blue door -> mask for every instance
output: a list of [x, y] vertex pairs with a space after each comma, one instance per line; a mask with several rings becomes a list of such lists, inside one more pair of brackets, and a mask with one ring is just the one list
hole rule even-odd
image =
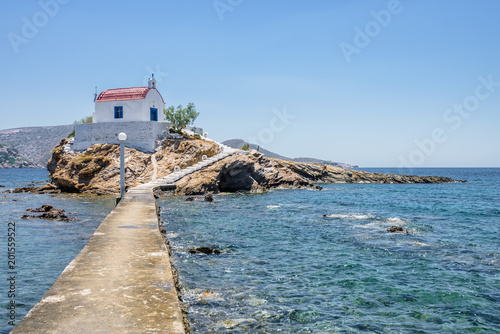
[[156, 108], [150, 108], [150, 120], [153, 121], [158, 121], [158, 109]]

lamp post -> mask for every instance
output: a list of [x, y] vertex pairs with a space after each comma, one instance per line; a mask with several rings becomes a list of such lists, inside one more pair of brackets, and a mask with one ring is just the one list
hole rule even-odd
[[120, 199], [124, 198], [125, 192], [125, 153], [124, 142], [126, 141], [127, 137], [128, 136], [124, 133], [122, 132], [118, 134], [118, 139], [120, 142]]

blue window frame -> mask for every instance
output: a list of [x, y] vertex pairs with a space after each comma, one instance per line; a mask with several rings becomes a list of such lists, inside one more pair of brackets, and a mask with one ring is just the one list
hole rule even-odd
[[150, 108], [150, 120], [153, 121], [158, 121], [158, 109], [156, 108]]
[[114, 117], [115, 119], [119, 119], [123, 118], [123, 107], [121, 106], [115, 106], [114, 109]]

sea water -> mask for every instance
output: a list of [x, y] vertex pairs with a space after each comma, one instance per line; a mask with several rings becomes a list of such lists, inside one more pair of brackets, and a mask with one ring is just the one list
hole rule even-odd
[[[114, 198], [108, 197], [89, 196], [66, 194], [55, 195], [22, 193], [18, 194], [1, 194], [6, 190], [25, 186], [34, 182], [42, 182], [48, 179], [48, 172], [43, 169], [0, 169], [0, 192], [0, 303], [1, 307], [0, 322], [0, 333], [9, 333], [14, 326], [9, 325], [10, 317], [10, 312], [8, 308], [12, 300], [15, 302], [15, 325], [19, 322], [35, 304], [39, 302], [65, 268], [83, 248], [92, 234], [106, 216], [114, 208]], [[29, 208], [37, 208], [46, 203], [60, 209], [64, 209], [69, 216], [78, 219], [70, 222], [36, 219], [21, 219], [24, 214], [33, 214], [25, 211]], [[8, 238], [9, 228], [15, 225], [15, 233], [13, 241], [15, 245], [8, 246], [9, 242]], [[11, 284], [9, 280], [14, 275], [14, 297], [12, 293]], [[9, 260], [8, 248], [14, 249]]]
[[[183, 300], [187, 303], [193, 333], [352, 333], [363, 332], [386, 333], [500, 333], [500, 169], [418, 169], [410, 172], [421, 175], [439, 175], [468, 180], [468, 183], [387, 185], [381, 184], [327, 184], [322, 191], [300, 190], [283, 190], [260, 194], [216, 195], [212, 204], [199, 199], [188, 203], [185, 196], [168, 196], [160, 201], [169, 239], [174, 247], [173, 258], [183, 285]], [[65, 194], [54, 196], [25, 194], [0, 194], [0, 241], [3, 257], [0, 273], [1, 304], [0, 333], [8, 333], [12, 328], [8, 323], [8, 269], [7, 236], [9, 223], [16, 222], [16, 323], [41, 299], [64, 269], [80, 251], [104, 218], [114, 208], [114, 198]], [[0, 169], [0, 192], [47, 179], [48, 173], [42, 169]], [[22, 218], [28, 208], [40, 207], [43, 203], [64, 209], [79, 220], [68, 222]], [[219, 255], [192, 255], [188, 249], [206, 246], [225, 251]], [[398, 225], [412, 233], [387, 233], [386, 228]], [[396, 172], [401, 170], [380, 169], [369, 171]]]
[[[202, 198], [187, 202], [185, 196], [169, 196], [161, 200], [162, 215], [173, 250], [174, 263], [180, 274], [184, 302], [189, 306], [189, 318], [193, 332], [208, 333], [491, 333], [500, 333], [500, 169], [418, 169], [411, 172], [420, 175], [436, 175], [468, 180], [468, 183], [434, 184], [337, 184], [323, 185], [323, 191], [301, 190], [277, 190], [264, 194], [242, 194], [216, 195], [214, 203], [204, 202]], [[203, 246], [223, 250], [219, 255], [190, 254], [188, 250]], [[387, 228], [400, 225], [407, 233], [388, 233]], [[380, 172], [397, 172], [401, 170], [371, 169]]]

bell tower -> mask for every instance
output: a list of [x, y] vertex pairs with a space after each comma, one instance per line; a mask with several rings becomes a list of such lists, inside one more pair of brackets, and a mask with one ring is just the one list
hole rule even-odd
[[156, 89], [156, 79], [154, 78], [154, 74], [152, 74], [152, 76], [148, 81], [148, 88], [152, 89]]

